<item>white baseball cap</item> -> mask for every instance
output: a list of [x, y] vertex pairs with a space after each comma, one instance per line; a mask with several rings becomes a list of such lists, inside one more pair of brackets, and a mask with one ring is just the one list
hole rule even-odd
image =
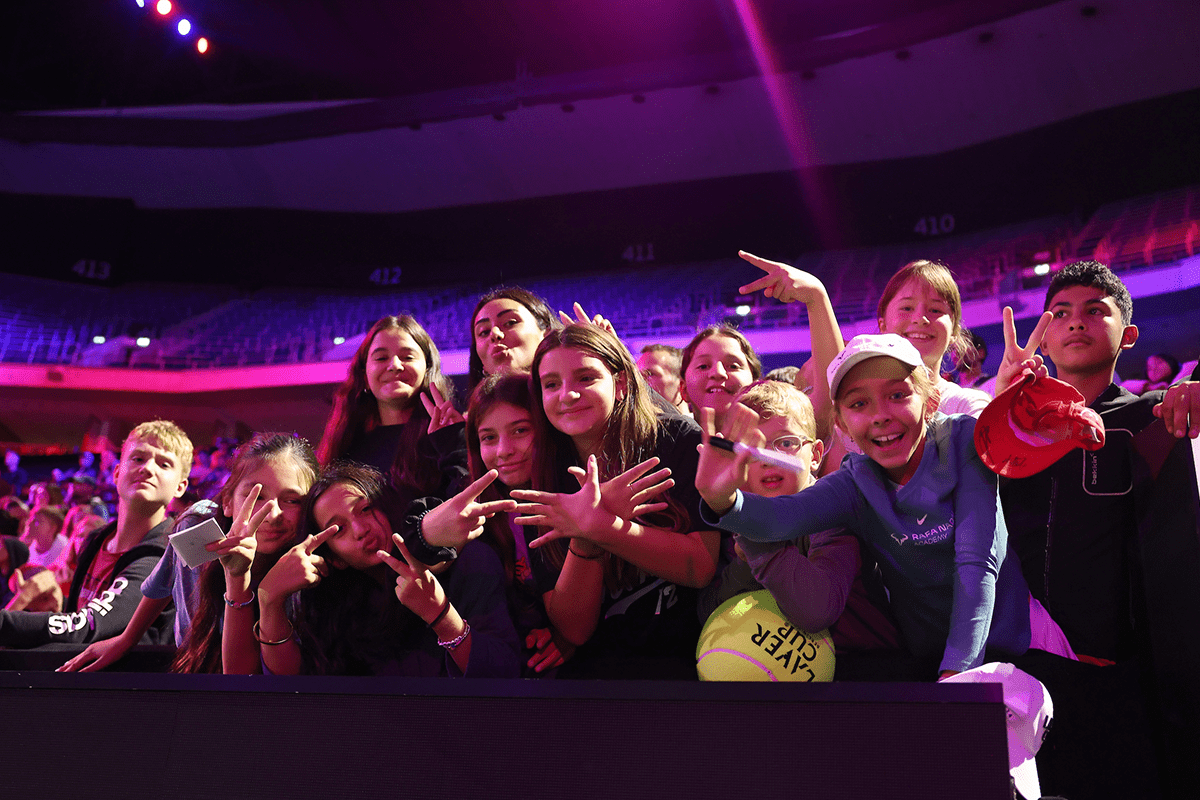
[[925, 366], [921, 354], [911, 342], [896, 334], [864, 334], [855, 336], [833, 360], [827, 370], [827, 374], [831, 398], [836, 398], [840, 382], [853, 367], [865, 360], [879, 356], [890, 356], [911, 367]]
[[1006, 709], [1007, 733], [1010, 773], [1017, 791], [1027, 800], [1036, 800], [1042, 797], [1035, 758], [1052, 723], [1053, 704], [1048, 691], [1040, 681], [1010, 663], [996, 662], [986, 664], [943, 679], [942, 683], [1001, 683]]

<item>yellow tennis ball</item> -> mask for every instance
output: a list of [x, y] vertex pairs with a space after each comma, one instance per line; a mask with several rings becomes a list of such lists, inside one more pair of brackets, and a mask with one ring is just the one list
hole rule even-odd
[[696, 651], [699, 679], [706, 681], [792, 681], [796, 682], [831, 681], [834, 673], [835, 649], [828, 630], [811, 633], [800, 630], [787, 620], [767, 590], [758, 590], [733, 597], [720, 605], [709, 618], [703, 627]]

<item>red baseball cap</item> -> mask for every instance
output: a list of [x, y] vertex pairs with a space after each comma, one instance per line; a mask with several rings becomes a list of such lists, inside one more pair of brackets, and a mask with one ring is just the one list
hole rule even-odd
[[1070, 384], [1048, 377], [1036, 377], [1030, 373], [992, 401], [981, 413], [975, 426], [974, 442], [981, 460], [995, 473], [1008, 478], [1024, 478], [1046, 469], [1076, 447], [1094, 451], [1103, 446], [1105, 439], [1104, 423], [1098, 414], [1085, 404], [1085, 398]]

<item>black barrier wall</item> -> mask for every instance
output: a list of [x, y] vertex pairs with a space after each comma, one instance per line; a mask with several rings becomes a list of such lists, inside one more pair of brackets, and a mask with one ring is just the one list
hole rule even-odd
[[7, 720], [37, 720], [35, 737], [10, 724], [2, 778], [5, 797], [40, 796], [85, 797], [272, 797], [654, 798], [763, 797], [810, 798], [1009, 798], [1003, 698], [999, 685], [875, 684], [720, 684], [312, 678], [2, 672], [0, 693]]

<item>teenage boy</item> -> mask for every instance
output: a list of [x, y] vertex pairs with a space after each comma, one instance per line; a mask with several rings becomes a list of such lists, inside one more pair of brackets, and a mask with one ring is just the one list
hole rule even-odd
[[[1092, 708], [1103, 695], [1099, 720], [1142, 715], [1137, 681], [1151, 675], [1158, 695], [1145, 705], [1162, 710], [1155, 737], [1166, 744], [1164, 765], [1170, 766], [1176, 754], [1195, 746], [1200, 695], [1192, 666], [1200, 655], [1194, 624], [1200, 612], [1200, 543], [1196, 477], [1191, 440], [1200, 432], [1200, 386], [1191, 382], [1137, 397], [1113, 383], [1117, 358], [1137, 342], [1130, 293], [1118, 277], [1102, 264], [1085, 260], [1064, 267], [1049, 283], [1044, 314], [1025, 348], [1018, 347], [1010, 310], [1005, 312], [1006, 351], [996, 386], [997, 397], [1018, 378], [1024, 365], [1043, 371], [1037, 347], [1053, 362], [1058, 378], [1074, 387], [1105, 423], [1105, 443], [1098, 451], [1075, 449], [1038, 475], [1002, 483], [1001, 496], [1009, 532], [1010, 555], [1017, 555], [1032, 594], [1044, 605], [1084, 661], [1118, 665], [1094, 677], [1056, 665], [1068, 679], [1043, 678], [1057, 698]], [[1063, 767], [1075, 777], [1087, 776], [1109, 796], [1140, 796], [1155, 782], [1127, 758], [1134, 747], [1120, 749], [1124, 759], [1110, 772], [1094, 750], [1083, 760]], [[1126, 718], [1116, 723], [1124, 732], [1136, 729], [1137, 721]], [[1051, 793], [1075, 796], [1081, 791], [1061, 785]], [[1182, 763], [1195, 763], [1192, 751]], [[1058, 716], [1066, 724], [1069, 712]]]
[[[115, 636], [124, 629], [142, 597], [140, 585], [164, 552], [171, 523], [166, 513], [167, 503], [187, 488], [187, 471], [192, 461], [192, 445], [185, 433], [172, 422], [156, 421], [139, 424], [126, 438], [114, 476], [118, 497], [117, 521], [95, 531], [83, 545], [63, 613], [0, 611], [0, 647], [27, 648], [55, 642], [83, 643]], [[150, 634], [153, 642], [172, 640], [170, 620], [160, 620], [161, 627]]]

